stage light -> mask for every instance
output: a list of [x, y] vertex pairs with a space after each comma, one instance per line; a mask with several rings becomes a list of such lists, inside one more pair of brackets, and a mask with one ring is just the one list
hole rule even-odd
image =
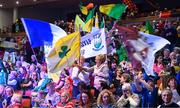
[[16, 1], [16, 4], [19, 5], [19, 1]]

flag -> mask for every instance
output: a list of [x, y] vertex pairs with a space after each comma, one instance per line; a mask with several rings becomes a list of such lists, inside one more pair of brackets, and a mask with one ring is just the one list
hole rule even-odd
[[47, 66], [49, 74], [53, 79], [57, 81], [59, 75], [61, 71], [62, 70], [67, 67], [71, 66], [74, 62], [75, 60], [79, 58], [80, 54], [80, 32], [75, 32], [73, 33], [68, 35], [64, 37], [63, 37], [56, 42], [53, 49], [46, 57]]
[[84, 32], [85, 30], [84, 26], [85, 24], [78, 15], [76, 15], [75, 22], [75, 31], [79, 31], [81, 27], [82, 28]]
[[[28, 37], [32, 48], [42, 46], [44, 46], [44, 49], [45, 57], [48, 57], [54, 50], [55, 43], [61, 38], [67, 35], [65, 31], [57, 26], [50, 23], [45, 22], [37, 20], [30, 19], [24, 18], [20, 19], [22, 20], [25, 30], [26, 33]], [[53, 78], [54, 81], [57, 81], [59, 77], [60, 76], [56, 73], [51, 73], [48, 71], [48, 73], [49, 77]], [[47, 63], [47, 58], [46, 61]], [[48, 68], [49, 71], [50, 69]]]
[[46, 45], [46, 44], [51, 45], [56, 41], [60, 38], [59, 37], [65, 36], [67, 35], [65, 31], [59, 27], [53, 24], [47, 22], [36, 20], [25, 18], [21, 18], [26, 33], [30, 42], [32, 48], [33, 48]]
[[88, 14], [88, 10], [86, 6], [83, 6], [82, 1], [80, 1], [80, 6], [79, 4], [80, 7], [80, 11], [83, 13], [81, 14], [87, 15]]
[[155, 33], [154, 32], [154, 30], [149, 20], [147, 21], [146, 22], [145, 29], [146, 27], [146, 33], [151, 34]]
[[99, 28], [99, 23], [98, 18], [98, 14], [96, 12], [95, 21], [95, 27], [98, 28]]
[[116, 53], [118, 56], [118, 64], [119, 64], [123, 61], [128, 61], [128, 56], [125, 48], [123, 44], [120, 43], [119, 48], [116, 48]]
[[101, 28], [105, 28], [105, 23], [104, 16], [101, 22], [100, 27]]
[[106, 5], [100, 5], [99, 9], [101, 13], [103, 13], [115, 19], [120, 19], [120, 18], [125, 11], [126, 9], [126, 5], [124, 4], [110, 4]]
[[95, 8], [93, 8], [89, 13], [87, 17], [86, 16], [85, 27], [88, 33], [89, 32], [90, 32], [92, 28], [94, 20], [93, 16], [94, 17]]
[[139, 32], [133, 29], [120, 26], [116, 25], [116, 29], [117, 28], [120, 35], [121, 35], [120, 37], [123, 42], [124, 43], [128, 54], [128, 58], [132, 64], [134, 68], [141, 70], [141, 67], [143, 67], [145, 71], [148, 75], [153, 75], [154, 77], [153, 67], [155, 56], [154, 58], [155, 53], [165, 46], [166, 44], [170, 44], [170, 42], [164, 38], [153, 35], [148, 34], [141, 32]]
[[88, 14], [88, 10], [87, 7], [80, 5], [80, 9], [82, 13], [82, 14], [87, 15]]
[[86, 36], [81, 37], [81, 56], [85, 57], [86, 58], [95, 57], [96, 55], [103, 54], [107, 54], [107, 50], [106, 39], [104, 27], [103, 29], [97, 29], [96, 27], [96, 30], [92, 32], [85, 35]]
[[153, 73], [153, 67], [155, 59], [155, 53], [161, 49], [167, 44], [170, 44], [170, 42], [164, 38], [157, 36], [148, 34], [141, 32], [139, 32], [140, 35], [142, 39], [146, 41], [146, 42], [149, 46], [148, 48], [147, 57], [142, 61], [142, 65], [148, 75], [153, 75], [154, 71]]

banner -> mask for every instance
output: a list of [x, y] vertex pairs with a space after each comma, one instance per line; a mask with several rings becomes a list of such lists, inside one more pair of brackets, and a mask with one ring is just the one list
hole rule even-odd
[[11, 61], [13, 63], [17, 62], [16, 61], [16, 54], [17, 56], [16, 52], [12, 52], [10, 53], [6, 51], [5, 51], [3, 59], [3, 61], [8, 61], [6, 62]]
[[161, 37], [144, 33], [143, 32], [139, 32], [134, 29], [120, 26], [116, 25], [116, 27], [118, 30], [120, 36], [119, 36], [125, 45], [126, 49], [126, 50], [128, 53], [128, 57], [130, 61], [132, 64], [133, 68], [135, 68], [141, 70], [142, 66], [144, 68], [145, 72], [149, 75], [154, 75], [153, 68], [153, 63], [154, 65], [155, 56], [154, 58], [155, 53], [165, 46], [166, 44], [170, 44], [171, 43], [167, 40]]
[[3, 41], [0, 43], [0, 47], [7, 48], [21, 49], [20, 48], [20, 46], [16, 43], [7, 41]]
[[107, 49], [106, 42], [105, 33], [104, 29], [99, 29], [95, 31], [90, 33], [91, 34], [84, 35], [86, 36], [81, 37], [81, 56], [85, 57], [86, 58], [94, 57], [95, 56], [101, 54], [107, 54]]
[[[80, 56], [80, 32], [75, 32], [59, 39], [54, 45], [54, 46], [53, 50], [50, 51], [48, 55], [46, 55], [46, 59], [48, 71], [48, 75], [56, 82], [57, 82], [60, 74], [63, 69], [72, 65], [76, 59], [77, 60]], [[56, 76], [58, 77], [55, 77]]]

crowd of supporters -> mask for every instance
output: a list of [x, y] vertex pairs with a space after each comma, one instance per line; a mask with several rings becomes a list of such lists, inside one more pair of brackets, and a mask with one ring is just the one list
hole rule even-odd
[[1, 61], [0, 98], [0, 108], [14, 108], [18, 106], [24, 106], [28, 105], [35, 108], [52, 108], [56, 107], [63, 108], [75, 108], [73, 107], [82, 108], [89, 108], [93, 107], [102, 108], [139, 107], [163, 107], [167, 106], [172, 107], [177, 107], [180, 102], [180, 91], [179, 87], [180, 83], [180, 50], [177, 46], [171, 51], [168, 49], [164, 49], [157, 54], [153, 69], [156, 76], [149, 76], [142, 70], [137, 70], [133, 68], [131, 63], [123, 60], [120, 61], [118, 53], [113, 54], [108, 56], [106, 61], [106, 56], [101, 54], [95, 57], [95, 61], [94, 64], [87, 61], [81, 56], [80, 60], [75, 62], [73, 66], [63, 70], [62, 71], [59, 77], [59, 81], [55, 82], [49, 78], [47, 73], [46, 64], [44, 63], [41, 64], [37, 62], [34, 55], [31, 56], [31, 62], [27, 62], [21, 54], [14, 65], [10, 62]]
[[[118, 39], [115, 31], [110, 34], [111, 40], [109, 46], [115, 50], [113, 53], [106, 55], [101, 54], [93, 58], [86, 60], [83, 56], [71, 66], [61, 70], [59, 77], [59, 81], [55, 82], [50, 78], [48, 76], [46, 64], [42, 56], [29, 55], [31, 56], [30, 60], [27, 58], [28, 52], [21, 51], [17, 51], [17, 54], [15, 64], [10, 61], [0, 61], [0, 108], [19, 108], [23, 107], [46, 108], [104, 108], [141, 107], [145, 108], [156, 107], [179, 107], [180, 103], [180, 48], [178, 42], [180, 31], [179, 19], [171, 21], [153, 21], [152, 24], [155, 31], [154, 34], [164, 37], [171, 42], [171, 45], [165, 47], [157, 53], [153, 69], [155, 76], [149, 76], [143, 69], [139, 70], [132, 67], [131, 61], [128, 61], [128, 57], [122, 50], [123, 45]], [[74, 32], [74, 21], [66, 22], [59, 20], [54, 22], [57, 25], [64, 29], [68, 34]], [[137, 24], [129, 24], [126, 26], [131, 26], [140, 31], [144, 31], [145, 23], [139, 23]], [[106, 21], [106, 28], [112, 28], [113, 24], [111, 21]]]

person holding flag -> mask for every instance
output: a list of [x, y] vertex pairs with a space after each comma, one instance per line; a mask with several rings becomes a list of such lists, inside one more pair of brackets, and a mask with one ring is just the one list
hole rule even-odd
[[79, 65], [79, 67], [80, 69], [85, 71], [88, 72], [93, 72], [94, 80], [94, 86], [96, 91], [95, 95], [97, 96], [102, 89], [102, 85], [100, 84], [104, 83], [108, 85], [109, 85], [109, 69], [106, 63], [105, 64], [106, 59], [105, 55], [101, 54], [100, 54], [96, 56], [95, 59], [96, 64], [92, 67], [89, 68], [83, 67]]
[[68, 66], [72, 65], [75, 59], [77, 59], [80, 55], [80, 33], [79, 31], [72, 33], [68, 35], [67, 34], [64, 30], [53, 24], [47, 22], [36, 20], [25, 18], [20, 19], [22, 20], [25, 30], [30, 42], [32, 48], [35, 48], [40, 46], [44, 46], [44, 50], [47, 66], [48, 72], [48, 76], [54, 80], [56, 83], [59, 79], [59, 77], [61, 70]]

